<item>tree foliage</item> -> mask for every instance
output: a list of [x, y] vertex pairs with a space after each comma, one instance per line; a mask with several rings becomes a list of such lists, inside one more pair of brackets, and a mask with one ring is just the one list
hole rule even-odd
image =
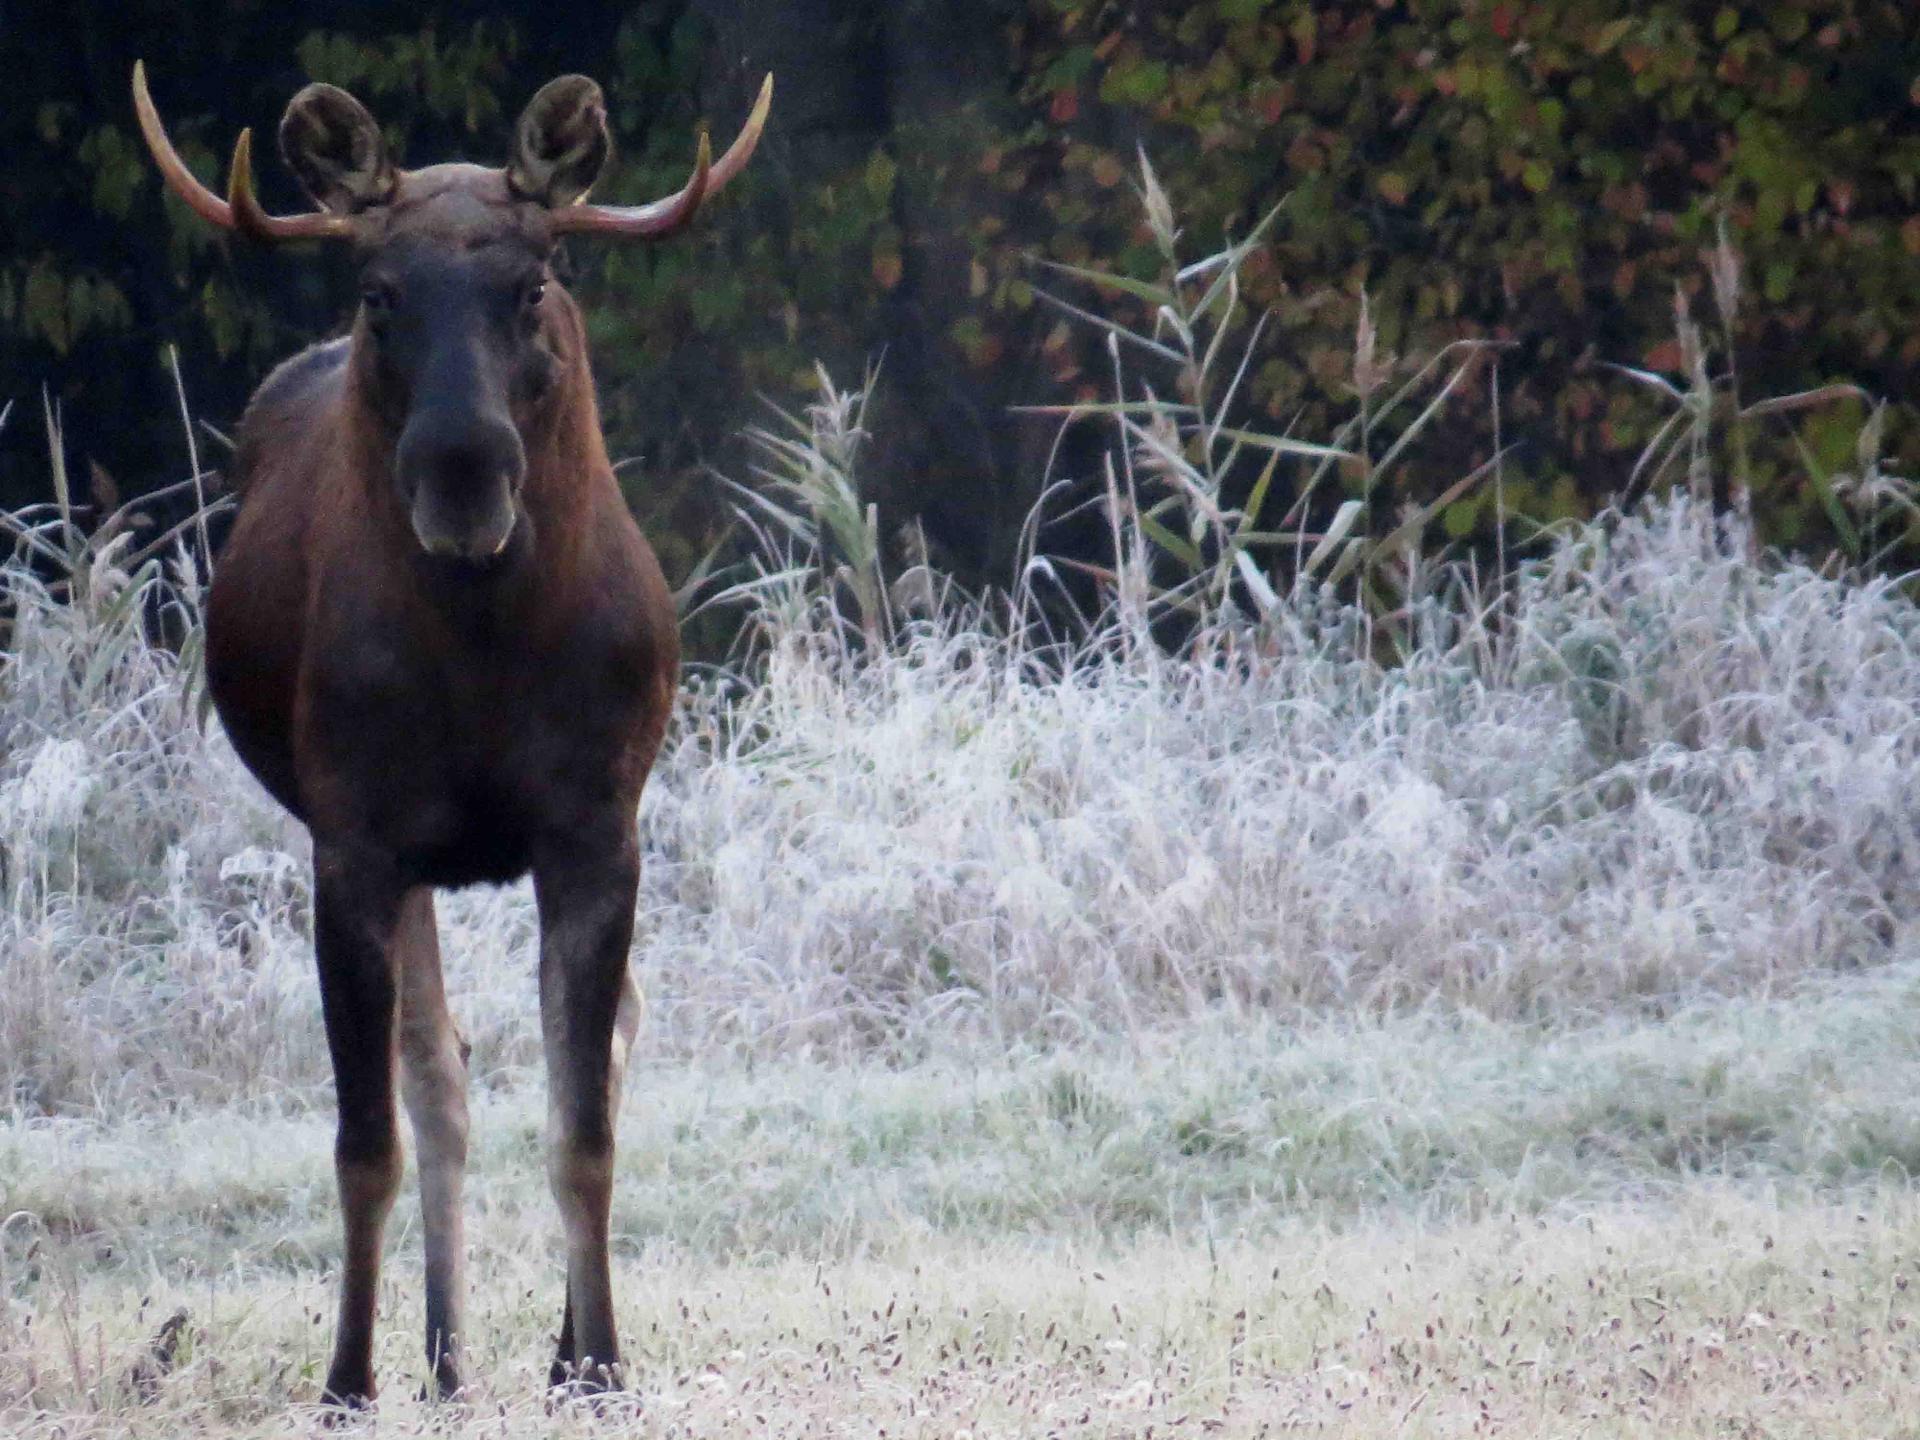
[[[1593, 0], [982, 0], [966, 6], [929, 0], [644, 0], [583, 15], [522, 4], [324, 5], [297, 12], [241, 0], [177, 9], [143, 3], [39, 9], [5, 37], [10, 88], [0, 101], [7, 245], [0, 249], [0, 374], [11, 397], [52, 386], [78, 444], [135, 492], [178, 476], [183, 456], [164, 347], [178, 344], [196, 412], [225, 427], [268, 362], [339, 323], [351, 288], [339, 256], [261, 255], [209, 232], [162, 192], [135, 134], [125, 91], [132, 58], [143, 53], [185, 156], [211, 180], [241, 124], [267, 135], [300, 82], [325, 78], [361, 94], [411, 161], [501, 155], [512, 118], [539, 82], [567, 68], [595, 74], [610, 94], [618, 160], [599, 193], [632, 201], [678, 185], [703, 124], [724, 142], [766, 68], [780, 75], [773, 125], [756, 165], [690, 236], [650, 250], [576, 247], [574, 282], [591, 315], [604, 407], [623, 479], [675, 570], [688, 569], [725, 519], [711, 464], [732, 464], [738, 430], [807, 383], [817, 357], [846, 374], [886, 352], [875, 430], [887, 440], [867, 465], [891, 522], [919, 514], [950, 565], [979, 574], [1004, 567], [1054, 436], [1007, 406], [1094, 394], [1109, 378], [1103, 337], [1044, 301], [1061, 277], [1035, 260], [1147, 278], [1160, 262], [1130, 189], [1138, 146], [1151, 153], [1181, 224], [1204, 253], [1285, 201], [1278, 221], [1243, 269], [1244, 300], [1272, 314], [1238, 401], [1252, 419], [1322, 438], [1351, 406], [1354, 339], [1364, 304], [1382, 354], [1409, 365], [1462, 336], [1509, 340], [1500, 368], [1503, 438], [1516, 444], [1505, 503], [1542, 519], [1579, 511], [1620, 490], [1665, 417], [1660, 395], [1596, 361], [1678, 376], [1675, 288], [1706, 327], [1709, 362], [1749, 397], [1809, 389], [1842, 376], [1903, 400], [1920, 370], [1920, 18], [1900, 0], [1774, 0], [1765, 6], [1657, 0], [1625, 10]], [[1819, 542], [1826, 522], [1816, 470], [1843, 466], [1866, 411], [1845, 401], [1781, 414], [1755, 426], [1746, 460], [1769, 538]], [[1484, 387], [1396, 471], [1403, 500], [1425, 500], [1487, 458], [1494, 443]], [[0, 438], [0, 500], [35, 496], [45, 464], [18, 423]], [[1740, 263], [1739, 303], [1716, 311], [1709, 256], [1722, 232]], [[1101, 307], [1151, 330], [1151, 302], [1109, 284]], [[1482, 491], [1446, 516], [1460, 536], [1485, 529], [1490, 501]], [[269, 162], [261, 175], [269, 204], [295, 204], [292, 181]], [[1915, 429], [1897, 412], [1887, 438], [1912, 461]]]

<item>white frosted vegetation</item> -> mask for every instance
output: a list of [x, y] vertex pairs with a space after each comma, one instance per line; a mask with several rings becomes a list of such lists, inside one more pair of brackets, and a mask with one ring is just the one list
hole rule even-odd
[[[1681, 500], [1578, 531], [1522, 575], [1502, 623], [1425, 600], [1419, 648], [1392, 665], [1370, 657], [1364, 616], [1306, 590], [1258, 624], [1203, 636], [1177, 657], [1110, 632], [1071, 654], [1039, 650], [956, 606], [874, 647], [812, 605], [765, 606], [772, 631], [751, 682], [693, 676], [642, 811], [647, 860], [635, 963], [649, 996], [655, 1052], [930, 1052], [978, 1038], [1040, 1042], [1167, 1025], [1201, 1012], [1383, 1011], [1447, 1002], [1502, 1018], [1553, 1020], [1778, 985], [1912, 954], [1920, 816], [1920, 618], [1894, 585], [1828, 578], [1783, 560], [1754, 561]], [[326, 1074], [306, 932], [305, 845], [196, 711], [192, 670], [140, 634], [162, 582], [99, 566], [81, 604], [56, 604], [17, 566], [4, 572], [13, 630], [0, 665], [0, 816], [4, 816], [0, 1078], [25, 1112], [98, 1110], [324, 1086]], [[523, 888], [442, 898], [442, 926], [457, 1003], [485, 1077], [535, 1064], [532, 903]]]
[[1358, 617], [1290, 615], [1225, 657], [1091, 654], [1050, 675], [1016, 645], [935, 625], [879, 663], [849, 660], [827, 634], [790, 633], [776, 646], [764, 685], [726, 704], [696, 698], [650, 809], [652, 968], [667, 1030], [823, 1037], [973, 1028], [1020, 1035], [1151, 1022], [1204, 1007], [1393, 1006], [1442, 997], [1505, 1015], [1551, 1015], [1750, 985], [1884, 960], [1905, 941], [1916, 898], [1915, 612], [1890, 586], [1841, 584], [1790, 565], [1754, 568], [1679, 503], [1578, 537], [1525, 577], [1505, 633], [1460, 630], [1389, 669], [1338, 638]]
[[[1234, 275], [1276, 216], [1218, 255], [1183, 265], [1165, 196], [1143, 160], [1140, 188], [1165, 272], [1156, 283], [1056, 265], [1055, 276], [1151, 302], [1151, 335], [1108, 327], [1113, 398], [1053, 412], [1108, 435], [1098, 473], [1044, 481], [1012, 597], [960, 598], [909, 539], [895, 568], [856, 477], [866, 390], [839, 391], [757, 433], [760, 485], [736, 490], [759, 560], [690, 582], [686, 601], [743, 603], [752, 642], [728, 669], [691, 668], [640, 818], [646, 858], [634, 961], [651, 1006], [624, 1120], [614, 1215], [624, 1326], [649, 1415], [684, 1434], [736, 1434], [747, 1413], [996, 1435], [1095, 1426], [1265, 1434], [1275, 1416], [1345, 1434], [1651, 1423], [1662, 1434], [1747, 1431], [1790, 1410], [1821, 1434], [1882, 1433], [1913, 1409], [1903, 1235], [1911, 1232], [1920, 898], [1920, 617], [1908, 587], [1867, 577], [1920, 509], [1912, 487], [1879, 468], [1881, 407], [1864, 424], [1852, 476], [1813, 474], [1851, 568], [1813, 571], [1712, 523], [1701, 505], [1725, 428], [1829, 404], [1845, 385], [1741, 408], [1681, 310], [1688, 388], [1633, 370], [1677, 404], [1635, 474], [1691, 492], [1568, 530], [1491, 584], [1426, 549], [1447, 506], [1500, 480], [1497, 371], [1489, 391], [1494, 460], [1393, 516], [1385, 477], [1443, 404], [1460, 405], [1490, 347], [1460, 341], [1420, 366], [1383, 357], [1363, 306], [1345, 423], [1322, 445], [1241, 429], [1235, 397], [1265, 321], [1242, 314]], [[26, 558], [0, 564], [0, 1421], [7, 1435], [281, 1434], [316, 1390], [335, 1245], [330, 1088], [309, 944], [306, 840], [247, 775], [204, 708], [197, 585], [159, 561], [197, 519], [139, 534], [138, 504], [76, 526], [57, 415], [46, 415], [54, 502], [0, 518]], [[561, 1261], [542, 1169], [534, 910], [526, 885], [440, 898], [453, 1007], [474, 1045], [476, 1404], [455, 1414], [418, 1409], [417, 1206], [402, 1195], [384, 1304], [382, 1428], [401, 1433], [602, 1433], [607, 1416], [543, 1403]], [[1108, 522], [1108, 565], [1045, 556], [1046, 520], [1083, 502]], [[179, 1307], [186, 1350], [160, 1359], [154, 1326]]]

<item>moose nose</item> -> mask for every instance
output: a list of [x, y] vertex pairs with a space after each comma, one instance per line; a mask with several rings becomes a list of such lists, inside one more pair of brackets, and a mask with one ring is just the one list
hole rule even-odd
[[396, 454], [396, 475], [402, 495], [409, 498], [411, 526], [420, 545], [430, 554], [481, 561], [501, 553], [510, 538], [516, 521], [515, 499], [524, 474], [525, 456], [518, 432], [506, 418], [439, 410], [417, 413], [404, 429]]

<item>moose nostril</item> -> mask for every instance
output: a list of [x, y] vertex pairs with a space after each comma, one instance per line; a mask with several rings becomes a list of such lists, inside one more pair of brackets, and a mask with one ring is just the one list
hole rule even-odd
[[502, 458], [487, 448], [474, 446], [444, 448], [423, 457], [421, 483], [457, 490], [491, 483], [500, 478], [514, 479], [510, 466], [502, 462]]
[[516, 430], [509, 422], [488, 417], [431, 415], [417, 415], [404, 431], [396, 457], [396, 467], [403, 489], [416, 495], [423, 488], [459, 491], [505, 482], [516, 488], [524, 472], [524, 452]]

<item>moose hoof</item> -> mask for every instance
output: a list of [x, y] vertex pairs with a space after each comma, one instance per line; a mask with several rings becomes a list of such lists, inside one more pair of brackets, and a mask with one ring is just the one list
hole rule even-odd
[[330, 1384], [323, 1392], [319, 1402], [319, 1417], [323, 1427], [334, 1428], [369, 1418], [374, 1410], [374, 1394], [370, 1385], [363, 1389], [357, 1387], [337, 1388]]
[[435, 1372], [433, 1378], [423, 1384], [418, 1393], [418, 1398], [423, 1404], [442, 1405], [460, 1405], [467, 1399], [465, 1387], [457, 1371], [444, 1368]]

